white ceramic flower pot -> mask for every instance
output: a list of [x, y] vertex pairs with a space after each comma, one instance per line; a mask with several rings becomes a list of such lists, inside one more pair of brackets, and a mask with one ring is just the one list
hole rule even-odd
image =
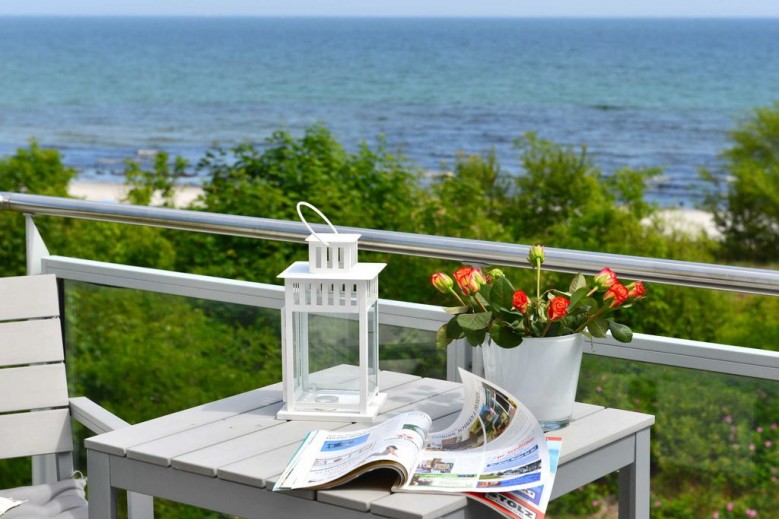
[[521, 344], [515, 348], [506, 349], [495, 345], [489, 341], [481, 347], [486, 379], [506, 390], [527, 406], [541, 424], [545, 431], [553, 430], [563, 427], [569, 423], [572, 415], [581, 364], [583, 343], [581, 333], [559, 337], [537, 338], [525, 338]]

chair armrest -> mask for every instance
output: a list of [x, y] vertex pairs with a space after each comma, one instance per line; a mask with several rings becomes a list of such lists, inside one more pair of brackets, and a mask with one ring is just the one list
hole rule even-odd
[[[86, 397], [74, 397], [69, 399], [70, 412], [72, 417], [91, 431], [99, 434], [108, 432], [129, 426], [130, 424], [100, 406]], [[154, 512], [153, 497], [133, 492], [127, 492], [128, 506], [128, 518], [133, 519], [154, 519]]]
[[121, 419], [92, 401], [86, 397], [74, 397], [69, 399], [71, 416], [77, 421], [93, 432], [100, 434], [129, 426], [129, 423]]

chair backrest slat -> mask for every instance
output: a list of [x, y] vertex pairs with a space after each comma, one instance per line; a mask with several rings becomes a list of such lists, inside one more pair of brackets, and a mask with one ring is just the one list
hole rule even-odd
[[67, 452], [73, 451], [62, 338], [59, 316], [59, 304], [56, 279], [52, 274], [0, 279], [0, 459], [5, 458]]
[[72, 437], [69, 412], [66, 408], [35, 412], [0, 415], [0, 459], [47, 454], [72, 451]]
[[15, 366], [38, 363], [59, 362], [63, 361], [63, 354], [62, 333], [59, 319], [47, 319], [43, 320], [32, 320], [0, 323], [0, 367], [7, 366]]
[[68, 406], [67, 384], [64, 363], [50, 364], [0, 369], [0, 396], [0, 412], [25, 411], [45, 408], [62, 407]]
[[27, 276], [4, 278], [0, 287], [0, 321], [41, 318], [59, 316], [59, 306], [55, 276], [49, 275], [42, 275], [38, 276]]

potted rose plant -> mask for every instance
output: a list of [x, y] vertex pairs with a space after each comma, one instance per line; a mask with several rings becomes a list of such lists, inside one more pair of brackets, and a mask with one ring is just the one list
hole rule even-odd
[[645, 296], [645, 288], [640, 280], [624, 286], [610, 268], [604, 268], [588, 282], [582, 274], [575, 275], [566, 291], [551, 289], [541, 290], [541, 278], [544, 250], [540, 244], [530, 248], [528, 260], [537, 273], [534, 295], [528, 295], [524, 290], [516, 289], [500, 269], [492, 269], [485, 275], [481, 269], [463, 266], [454, 273], [454, 279], [441, 272], [432, 275], [431, 282], [441, 292], [451, 294], [459, 302], [459, 306], [445, 309], [454, 316], [437, 332], [437, 345], [444, 347], [456, 339], [465, 339], [473, 346], [481, 346], [486, 378], [517, 396], [533, 412], [547, 430], [566, 425], [571, 417], [582, 352], [582, 337], [605, 337], [608, 332], [619, 342], [630, 342], [633, 336], [630, 328], [613, 320], [613, 313], [618, 309], [628, 307]]

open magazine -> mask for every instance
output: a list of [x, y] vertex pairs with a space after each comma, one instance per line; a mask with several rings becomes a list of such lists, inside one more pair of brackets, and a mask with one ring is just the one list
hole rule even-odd
[[402, 413], [370, 428], [350, 431], [313, 431], [308, 434], [274, 487], [275, 491], [302, 488], [320, 489], [338, 486], [371, 470], [386, 468], [394, 470], [399, 475], [399, 482], [393, 490], [407, 492], [462, 492], [512, 518], [542, 519], [548, 503], [559, 456], [561, 439], [546, 438], [539, 423], [524, 405], [504, 390], [462, 369], [460, 373], [465, 393], [463, 409], [452, 425], [441, 431], [431, 432], [432, 420], [427, 414], [416, 411]]
[[26, 502], [27, 501], [22, 501], [4, 497], [0, 497], [0, 516], [4, 515], [7, 511]]

